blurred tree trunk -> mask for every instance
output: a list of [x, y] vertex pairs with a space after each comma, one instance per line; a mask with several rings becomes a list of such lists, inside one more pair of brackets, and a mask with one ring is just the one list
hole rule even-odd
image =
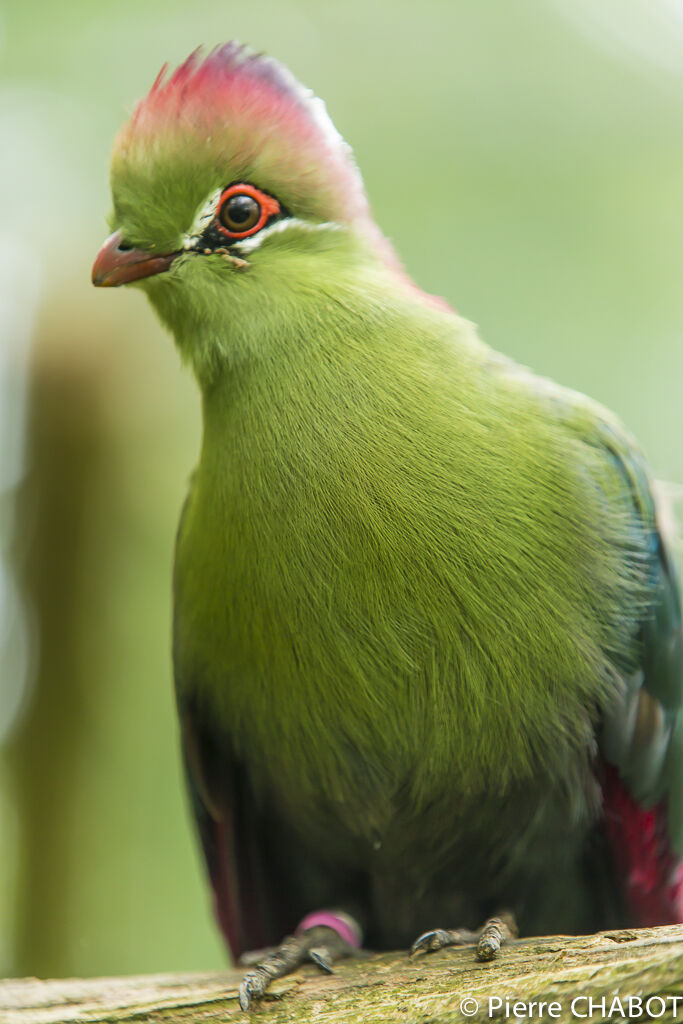
[[[73, 884], [78, 884], [72, 861], [71, 823], [74, 811], [74, 794], [87, 768], [88, 695], [78, 663], [85, 581], [84, 530], [95, 481], [104, 457], [100, 386], [101, 374], [92, 360], [64, 358], [61, 346], [54, 345], [52, 358], [37, 358], [33, 373], [29, 420], [29, 472], [19, 498], [23, 549], [17, 556], [33, 625], [36, 661], [28, 707], [10, 743], [9, 762], [13, 773], [19, 818], [17, 926], [13, 957], [16, 971], [46, 975], [63, 973], [68, 954], [68, 906]], [[96, 693], [96, 680], [91, 680], [90, 694]]]

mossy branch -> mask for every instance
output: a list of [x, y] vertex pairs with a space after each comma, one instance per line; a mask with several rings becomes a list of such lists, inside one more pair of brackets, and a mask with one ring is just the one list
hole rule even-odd
[[[267, 997], [246, 1016], [239, 1008], [236, 991], [243, 973], [235, 969], [218, 974], [173, 975], [104, 979], [41, 981], [34, 979], [0, 982], [0, 1021], [4, 1024], [107, 1024], [138, 1021], [147, 1024], [193, 1024], [199, 1022], [261, 1021], [265, 1024], [378, 1024], [385, 1021], [406, 1024], [449, 1024], [496, 1019], [539, 1021], [584, 1021], [656, 1019], [664, 1021], [683, 1019], [683, 925], [660, 928], [606, 932], [584, 938], [559, 936], [522, 940], [505, 947], [500, 958], [489, 964], [476, 963], [471, 947], [448, 950], [410, 960], [405, 953], [376, 955], [368, 959], [341, 963], [332, 976], [323, 976], [311, 966], [274, 984]], [[514, 1014], [513, 1005], [517, 1000], [527, 1004]]]

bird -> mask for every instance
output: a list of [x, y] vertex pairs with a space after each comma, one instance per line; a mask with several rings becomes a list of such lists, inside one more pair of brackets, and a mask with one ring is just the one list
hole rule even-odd
[[[238, 994], [244, 1010], [263, 996], [272, 980], [309, 961], [328, 972], [339, 958], [406, 947], [415, 955], [470, 941], [483, 961], [516, 937], [683, 921], [683, 651], [679, 592], [665, 501], [637, 444], [613, 414], [579, 393], [540, 377], [481, 341], [474, 325], [412, 281], [374, 219], [355, 159], [319, 100], [279, 62], [232, 41], [163, 69], [116, 137], [111, 167], [112, 233], [96, 256], [91, 279], [99, 288], [131, 284], [143, 290], [200, 387], [203, 429], [200, 451], [178, 527], [174, 571], [173, 658], [182, 755], [219, 925], [233, 954], [248, 965]], [[426, 179], [416, 187], [415, 210], [439, 201]]]

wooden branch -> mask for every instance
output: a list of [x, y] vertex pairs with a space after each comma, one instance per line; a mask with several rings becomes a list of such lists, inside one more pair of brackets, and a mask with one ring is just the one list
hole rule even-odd
[[243, 972], [234, 969], [220, 974], [195, 974], [103, 979], [42, 981], [31, 979], [0, 982], [0, 1023], [11, 1024], [100, 1024], [128, 1021], [144, 1024], [186, 1024], [253, 1020], [270, 1024], [385, 1024], [449, 1024], [494, 1019], [518, 1021], [582, 1021], [658, 1019], [666, 1022], [683, 1018], [683, 924], [663, 928], [606, 932], [587, 937], [570, 938], [559, 936], [522, 940], [504, 948], [501, 957], [489, 964], [476, 963], [471, 947], [448, 950], [410, 960], [405, 953], [375, 955], [367, 959], [341, 963], [330, 977], [308, 967], [276, 983], [263, 1001], [246, 1016], [239, 1009], [236, 990]]

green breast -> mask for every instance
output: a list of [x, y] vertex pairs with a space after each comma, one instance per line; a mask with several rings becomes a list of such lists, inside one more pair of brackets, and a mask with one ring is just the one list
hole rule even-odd
[[501, 794], [540, 774], [569, 791], [583, 780], [592, 742], [596, 705], [614, 673], [609, 653], [632, 643], [639, 585], [626, 554], [634, 545], [622, 514], [603, 501], [610, 468], [602, 453], [573, 436], [514, 381], [487, 367], [482, 353], [422, 341], [417, 359], [409, 337], [402, 346], [372, 335], [320, 353], [312, 340], [303, 359], [286, 352], [277, 373], [256, 367], [227, 379], [204, 400], [204, 446], [178, 541], [176, 572], [176, 664], [179, 686], [199, 689], [257, 783], [292, 808], [292, 815], [331, 815], [352, 832], [383, 833], [399, 805], [439, 813], [458, 794], [464, 808], [493, 786]]

